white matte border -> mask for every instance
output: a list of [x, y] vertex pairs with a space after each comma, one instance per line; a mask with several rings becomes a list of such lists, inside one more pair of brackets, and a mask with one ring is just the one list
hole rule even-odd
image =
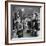
[[[8, 33], [9, 38], [7, 39], [9, 39], [9, 43], [17, 43], [30, 42], [35, 42], [44, 41], [44, 4], [40, 4], [36, 3], [38, 4], [34, 3], [19, 3], [15, 2], [17, 3], [13, 2], [9, 2], [8, 5], [8, 23], [9, 21], [8, 26], [8, 31], [9, 35]], [[20, 38], [16, 39], [11, 40], [10, 36], [11, 37], [10, 33], [11, 35], [11, 23], [10, 25], [11, 21], [10, 23], [11, 19], [10, 21], [11, 15], [11, 4], [16, 5], [22, 5], [35, 6], [41, 6], [40, 11], [40, 33], [39, 37], [27, 38], [22, 38], [18, 39]], [[28, 40], [25, 40], [26, 39]]]

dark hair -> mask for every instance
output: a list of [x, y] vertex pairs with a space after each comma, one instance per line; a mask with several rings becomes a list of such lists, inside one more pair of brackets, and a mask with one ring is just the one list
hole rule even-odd
[[39, 16], [37, 15], [39, 14], [35, 13], [36, 16]]

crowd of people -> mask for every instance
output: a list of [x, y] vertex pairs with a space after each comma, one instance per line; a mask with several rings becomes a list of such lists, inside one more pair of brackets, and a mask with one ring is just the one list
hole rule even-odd
[[40, 30], [39, 25], [40, 27], [40, 22], [37, 21], [39, 21], [38, 18], [38, 14], [36, 12], [31, 14], [22, 14], [21, 8], [20, 10], [17, 10], [19, 11], [14, 13], [13, 26], [13, 30], [14, 30], [16, 34], [15, 38], [17, 36], [19, 38], [23, 37], [24, 32], [26, 29], [26, 33], [30, 34], [29, 33], [31, 34], [29, 35], [33, 37], [34, 35], [34, 37], [38, 36], [37, 32]]

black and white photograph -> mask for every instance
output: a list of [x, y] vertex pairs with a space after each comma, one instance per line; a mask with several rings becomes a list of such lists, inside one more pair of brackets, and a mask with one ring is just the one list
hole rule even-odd
[[35, 43], [42, 41], [40, 42], [44, 42], [44, 3], [35, 3], [31, 2], [33, 3], [25, 2], [8, 2], [8, 34], [9, 32], [8, 37], [9, 43], [29, 43], [27, 42], [31, 43], [30, 42], [34, 43], [37, 42]]
[[35, 6], [37, 7], [29, 6], [31, 7], [27, 6], [21, 6], [11, 5], [11, 38], [20, 38], [29, 37], [27, 38], [31, 37], [29, 38], [34, 37], [38, 37], [39, 36], [38, 32], [40, 31], [40, 7]]

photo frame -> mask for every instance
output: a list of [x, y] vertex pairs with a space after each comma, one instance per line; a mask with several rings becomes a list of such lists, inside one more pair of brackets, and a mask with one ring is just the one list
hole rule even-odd
[[7, 45], [14, 44], [22, 44], [35, 43], [44, 43], [45, 41], [45, 3], [43, 2], [33, 2], [19, 1], [5, 1], [5, 44], [9, 44]]

